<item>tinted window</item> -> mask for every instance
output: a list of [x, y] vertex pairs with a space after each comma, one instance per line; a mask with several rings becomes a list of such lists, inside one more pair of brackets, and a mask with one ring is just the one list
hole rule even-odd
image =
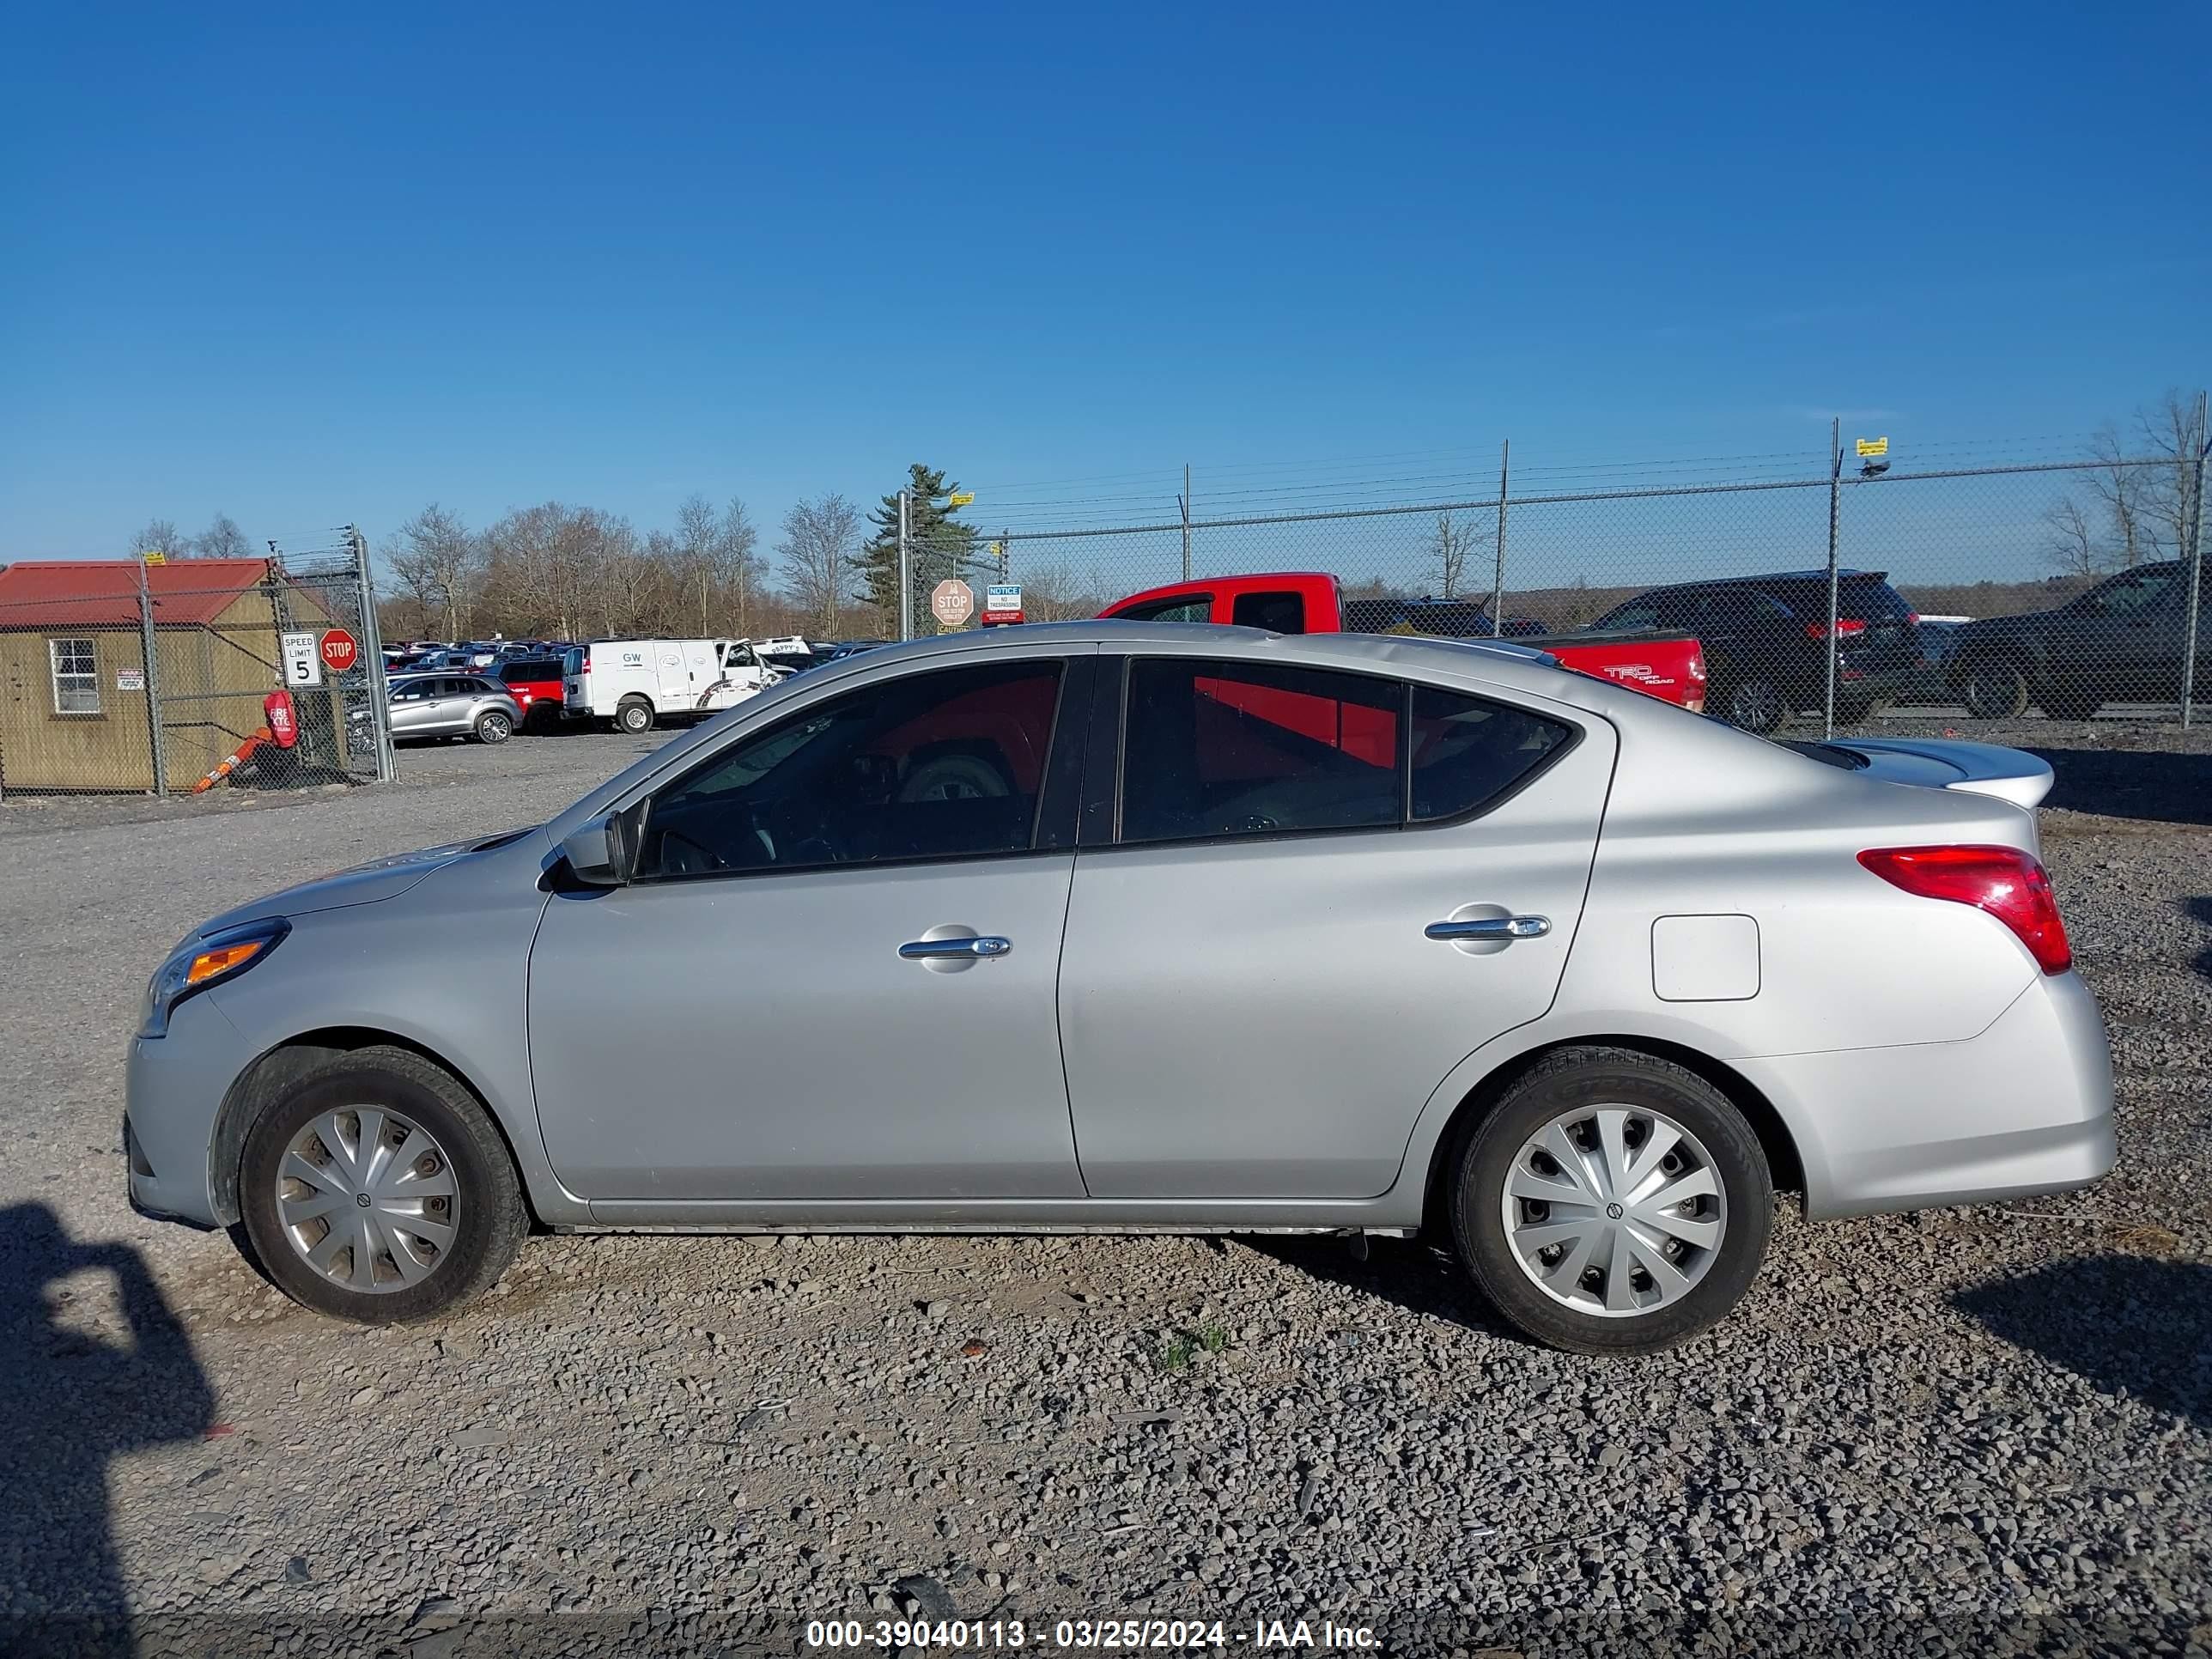
[[1212, 621], [1212, 595], [1207, 593], [1156, 601], [1115, 611], [1115, 619], [1204, 623]]
[[1476, 810], [1514, 787], [1570, 740], [1573, 730], [1565, 724], [1516, 708], [1416, 685], [1413, 692], [1411, 726], [1411, 817], [1416, 821], [1454, 817]]
[[524, 682], [550, 680], [562, 678], [562, 665], [559, 660], [550, 659], [522, 659], [503, 663], [499, 671], [501, 679], [507, 682]]
[[671, 876], [769, 868], [785, 869], [1019, 852], [1030, 847], [1054, 722], [1060, 674], [1058, 662], [1025, 661], [911, 675], [830, 699], [729, 745], [653, 799], [647, 812], [640, 862], [641, 873]]
[[1352, 675], [1199, 660], [1152, 659], [1132, 662], [1129, 677], [1121, 825], [1122, 842], [1146, 842], [1227, 835], [1395, 825], [1402, 816], [1398, 757], [1402, 687], [1395, 682]]
[[2177, 570], [2130, 573], [2112, 580], [2089, 596], [2096, 610], [2105, 615], [2123, 615], [2154, 608], [2162, 602], [2177, 579]]
[[1282, 634], [1302, 634], [1305, 632], [1304, 604], [1300, 595], [1293, 592], [1243, 592], [1236, 597], [1232, 609], [1232, 623]]
[[1605, 614], [1591, 625], [1592, 631], [1648, 629], [1658, 627], [1658, 608], [1656, 600], [1647, 597], [1628, 602]]

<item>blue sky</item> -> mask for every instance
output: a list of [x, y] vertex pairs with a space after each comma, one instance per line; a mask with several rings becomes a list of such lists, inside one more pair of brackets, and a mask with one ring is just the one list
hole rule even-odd
[[872, 499], [924, 459], [979, 489], [985, 523], [1051, 520], [1063, 501], [1127, 494], [1138, 517], [1167, 514], [1184, 459], [1208, 483], [1268, 477], [1266, 464], [1376, 457], [1366, 473], [1486, 471], [1503, 435], [1528, 464], [1823, 451], [1827, 410], [1893, 434], [1902, 453], [2023, 453], [2212, 375], [2212, 220], [2203, 129], [2212, 9], [2198, 3], [2127, 7], [1767, 7], [763, 8], [46, 7], [15, 13], [0, 64], [0, 557], [115, 556], [155, 514], [195, 530], [217, 510], [291, 544], [349, 518], [378, 536], [434, 498], [483, 523], [509, 506], [558, 496], [664, 524], [687, 492], [743, 496], [766, 528], [795, 497], [831, 489]]

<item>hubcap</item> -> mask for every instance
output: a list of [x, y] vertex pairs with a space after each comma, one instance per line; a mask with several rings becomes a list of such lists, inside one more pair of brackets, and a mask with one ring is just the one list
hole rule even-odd
[[450, 1255], [459, 1213], [456, 1181], [447, 1155], [434, 1136], [404, 1114], [386, 1107], [359, 1106], [324, 1114], [297, 1133], [281, 1161], [274, 1194], [286, 1240], [311, 1270], [354, 1291], [386, 1294], [422, 1283]]
[[1524, 1275], [1549, 1297], [1581, 1313], [1609, 1317], [1631, 1317], [1672, 1304], [1695, 1287], [1717, 1259], [1727, 1221], [1725, 1194], [1709, 1154], [1694, 1135], [1665, 1115], [1639, 1107], [1601, 1104], [1562, 1114], [1526, 1140], [1515, 1157], [1500, 1202], [1508, 1245]]

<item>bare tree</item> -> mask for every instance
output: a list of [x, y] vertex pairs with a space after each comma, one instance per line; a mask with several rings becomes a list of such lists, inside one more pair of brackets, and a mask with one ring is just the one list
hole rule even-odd
[[457, 640], [465, 637], [486, 558], [482, 541], [470, 532], [460, 516], [433, 502], [400, 527], [395, 545], [388, 546], [386, 558], [395, 575], [423, 603], [426, 617], [433, 606], [442, 611], [447, 637]]
[[2044, 533], [2043, 548], [2048, 560], [2062, 574], [2088, 579], [2102, 571], [2106, 553], [2099, 539], [2094, 520], [2079, 499], [2069, 494], [2054, 501], [2043, 515]]
[[1437, 597], [1447, 600], [1459, 598], [1462, 592], [1466, 567], [1476, 544], [1474, 526], [1461, 524], [1449, 510], [1439, 514], [1431, 539], [1430, 551], [1438, 577]]
[[2153, 471], [2137, 463], [2115, 428], [2107, 424], [2092, 440], [2091, 454], [2097, 465], [2084, 479], [2091, 493], [2101, 502], [2111, 524], [2120, 566], [2130, 568], [2142, 561], [2144, 549], [2147, 488], [2156, 481]]
[[2195, 496], [2197, 465], [2206, 440], [2197, 399], [2170, 388], [2156, 405], [2137, 410], [2136, 420], [2142, 443], [2142, 453], [2160, 465], [2149, 468], [2142, 496], [2148, 540], [2158, 558], [2179, 557], [2189, 546], [2197, 513]]
[[218, 512], [204, 532], [187, 542], [185, 556], [206, 559], [231, 559], [249, 558], [255, 556], [255, 549], [237, 523], [226, 514]]
[[173, 559], [190, 556], [191, 540], [180, 534], [173, 521], [158, 518], [152, 520], [137, 533], [132, 541], [131, 551], [133, 559], [147, 552], [155, 552]]
[[813, 501], [796, 502], [787, 513], [776, 551], [781, 562], [785, 586], [807, 626], [827, 636], [836, 633], [848, 568], [858, 542], [860, 517], [858, 509], [840, 494], [828, 493]]

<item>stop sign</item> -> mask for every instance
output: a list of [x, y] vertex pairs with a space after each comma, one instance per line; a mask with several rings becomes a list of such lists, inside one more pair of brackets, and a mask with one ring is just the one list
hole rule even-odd
[[932, 592], [931, 611], [939, 623], [948, 627], [957, 627], [967, 621], [974, 611], [974, 597], [972, 590], [966, 582], [954, 578], [939, 583]]
[[319, 641], [319, 653], [324, 663], [334, 672], [343, 672], [354, 665], [358, 655], [357, 642], [352, 635], [342, 628], [333, 628], [323, 633]]

